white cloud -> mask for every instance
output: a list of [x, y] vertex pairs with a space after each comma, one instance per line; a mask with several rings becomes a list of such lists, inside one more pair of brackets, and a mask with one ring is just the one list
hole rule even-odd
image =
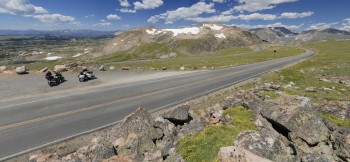
[[236, 11], [241, 11], [239, 12], [246, 11], [253, 12], [262, 10], [271, 9], [275, 7], [276, 7], [276, 5], [283, 3], [291, 2], [295, 2], [299, 0], [237, 0], [239, 3], [239, 5], [234, 7], [233, 10]]
[[154, 9], [162, 5], [163, 5], [163, 0], [142, 0], [142, 2], [134, 2], [135, 7], [134, 8], [135, 10], [146, 9]]
[[254, 25], [244, 24], [238, 24], [233, 26], [236, 26], [246, 29], [264, 28], [271, 27], [284, 27], [291, 30], [297, 30], [301, 28], [301, 27], [305, 25], [304, 24], [296, 25], [287, 25], [283, 24], [280, 22], [272, 24], [270, 24], [260, 25], [262, 24], [258, 25]]
[[28, 2], [28, 0], [0, 0], [0, 13], [10, 14], [15, 15], [21, 15], [25, 17], [29, 17], [37, 19], [42, 22], [45, 23], [63, 23], [78, 24], [78, 22], [74, 22], [75, 18], [71, 16], [67, 16], [59, 14], [50, 14], [45, 8], [38, 6], [36, 6]]
[[213, 2], [218, 3], [225, 3], [226, 0], [212, 0]]
[[27, 0], [0, 0], [0, 13], [3, 13], [15, 15], [19, 14], [20, 15], [28, 15], [41, 14], [45, 14], [49, 12], [45, 9], [41, 7], [35, 6], [27, 2]]
[[92, 14], [84, 16], [84, 18], [90, 18], [95, 17], [95, 14]]
[[315, 13], [313, 12], [310, 11], [306, 12], [299, 13], [293, 12], [286, 12], [281, 14], [280, 18], [290, 18], [288, 19], [302, 18], [311, 16]]
[[48, 23], [73, 23], [75, 19], [74, 17], [61, 15], [62, 14], [46, 14], [42, 15], [37, 15], [29, 16], [35, 18], [41, 21], [41, 22]]
[[113, 14], [111, 14], [106, 17], [108, 20], [117, 20], [121, 19], [121, 17], [117, 15]]
[[339, 29], [344, 30], [350, 31], [350, 18], [348, 18], [343, 20], [345, 22], [341, 25], [343, 26]]
[[136, 10], [124, 8], [119, 10], [119, 11], [123, 13], [136, 13]]
[[278, 16], [271, 14], [266, 14], [255, 13], [247, 15], [242, 15], [242, 14], [238, 16], [239, 19], [246, 20], [246, 21], [253, 20], [275, 20], [279, 17]]
[[330, 28], [336, 27], [334, 26], [340, 23], [336, 22], [333, 22], [331, 23], [320, 23], [312, 24], [306, 29], [309, 30], [320, 30]]
[[120, 6], [125, 7], [129, 7], [130, 5], [128, 1], [129, 0], [119, 0], [120, 4]]
[[219, 23], [228, 22], [230, 21], [238, 18], [237, 16], [227, 15], [218, 15], [220, 16], [215, 16], [204, 18], [200, 17], [186, 18], [186, 20], [190, 20], [191, 21], [203, 23], [203, 22], [206, 23]]
[[154, 23], [160, 20], [165, 20], [166, 25], [167, 24], [171, 24], [179, 20], [185, 20], [185, 19], [189, 20], [195, 18], [204, 13], [212, 13], [216, 11], [214, 8], [214, 4], [212, 3], [207, 4], [204, 2], [199, 2], [189, 7], [182, 7], [172, 11], [168, 11], [165, 13], [158, 15], [153, 16], [148, 19], [148, 22]]
[[94, 25], [92, 26], [111, 26], [112, 24], [113, 23], [102, 21], [98, 23], [97, 23]]

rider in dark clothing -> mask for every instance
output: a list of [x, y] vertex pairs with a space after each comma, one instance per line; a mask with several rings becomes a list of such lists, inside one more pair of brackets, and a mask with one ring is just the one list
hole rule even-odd
[[49, 80], [53, 79], [52, 73], [49, 71], [48, 71], [45, 76], [46, 79]]

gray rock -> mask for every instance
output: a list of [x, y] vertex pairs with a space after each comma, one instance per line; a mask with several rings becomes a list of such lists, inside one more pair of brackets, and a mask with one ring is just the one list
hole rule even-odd
[[46, 67], [42, 69], [38, 72], [42, 73], [46, 72], [48, 69], [48, 67]]
[[8, 68], [6, 66], [0, 66], [0, 72], [4, 71]]
[[316, 107], [319, 111], [325, 114], [330, 114], [335, 117], [344, 120], [350, 120], [350, 104], [345, 102], [333, 101], [329, 101], [325, 103]]
[[69, 69], [65, 66], [67, 65], [55, 65], [54, 70], [54, 71], [59, 72], [63, 72], [68, 70]]
[[113, 71], [117, 68], [115, 66], [111, 66], [110, 65], [109, 70]]
[[329, 137], [330, 133], [329, 131], [323, 122], [321, 117], [319, 113], [315, 110], [308, 99], [304, 97], [300, 97], [285, 95], [283, 95], [273, 101], [273, 105], [264, 108], [261, 112], [262, 115], [274, 124], [282, 128], [286, 132], [292, 132], [295, 138], [290, 140], [300, 137], [310, 145], [315, 145], [320, 142], [327, 141]]
[[105, 67], [104, 64], [101, 64], [99, 67], [99, 71], [105, 71]]
[[182, 157], [182, 156], [177, 153], [175, 148], [171, 148], [169, 152], [169, 157], [168, 155], [164, 161], [165, 162], [184, 162], [183, 158]]
[[305, 90], [307, 92], [318, 92], [318, 88], [314, 87], [306, 87]]
[[333, 157], [328, 155], [316, 154], [305, 154], [302, 158], [302, 162], [333, 162], [335, 161]]
[[235, 146], [230, 146], [226, 147], [222, 147], [218, 153], [218, 161], [221, 162], [272, 162], [272, 161], [259, 156], [243, 148]]
[[333, 138], [334, 136], [333, 146], [335, 150], [336, 155], [342, 159], [346, 159], [350, 160], [350, 129], [348, 128], [349, 129], [339, 130], [338, 130], [332, 133]]
[[158, 149], [153, 141], [159, 140], [163, 137], [163, 133], [161, 129], [154, 127], [154, 121], [150, 113], [141, 108], [138, 109], [138, 110], [125, 118], [121, 124], [119, 132], [126, 141], [124, 145], [120, 147], [117, 147], [117, 151], [118, 155], [126, 156], [141, 162], [145, 158], [147, 153], [148, 158], [152, 159], [153, 155], [157, 152]]
[[250, 131], [246, 131], [239, 134], [236, 139], [235, 145], [246, 149], [257, 155], [270, 160], [275, 161], [291, 161], [294, 157], [291, 155], [295, 153], [293, 152], [292, 152], [290, 148], [285, 145], [279, 138], [273, 135], [266, 132]]
[[165, 113], [162, 114], [162, 117], [169, 120], [170, 121], [174, 123], [179, 124], [186, 122], [189, 120], [189, 110], [190, 106], [186, 105], [181, 105], [183, 106], [180, 106], [165, 112]]
[[22, 67], [16, 67], [16, 70], [15, 70], [17, 74], [26, 74], [27, 72], [27, 70], [25, 66], [20, 66]]
[[180, 68], [181, 71], [184, 71], [185, 69], [184, 65], [183, 67], [182, 65]]

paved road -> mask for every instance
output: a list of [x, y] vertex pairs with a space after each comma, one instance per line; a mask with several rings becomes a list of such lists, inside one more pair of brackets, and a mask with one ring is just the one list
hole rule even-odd
[[0, 161], [59, 140], [99, 128], [121, 120], [128, 114], [134, 111], [140, 106], [145, 108], [150, 111], [155, 111], [184, 101], [193, 98], [230, 86], [234, 84], [290, 64], [310, 57], [315, 54], [311, 51], [302, 55], [235, 67], [209, 71], [205, 71], [157, 80], [151, 80], [144, 82], [114, 86], [109, 86], [90, 89], [69, 94], [57, 93], [53, 95], [38, 96], [17, 101], [12, 101], [0, 102]]

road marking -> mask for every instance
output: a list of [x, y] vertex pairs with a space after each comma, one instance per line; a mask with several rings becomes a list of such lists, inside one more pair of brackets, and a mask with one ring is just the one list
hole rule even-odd
[[[3, 126], [0, 127], [0, 131], [25, 125], [39, 122], [47, 120], [61, 117], [81, 112], [101, 108], [122, 102], [123, 102], [134, 99], [152, 95], [160, 93], [187, 86], [194, 84], [197, 84], [202, 82], [206, 82], [211, 80], [215, 80], [221, 78], [242, 73], [253, 70], [258, 69], [267, 65], [262, 65], [254, 67], [248, 69], [231, 73], [217, 77], [214, 78], [210, 78], [194, 82], [165, 89], [152, 92], [150, 92], [142, 94], [132, 97], [125, 98], [112, 101], [87, 107], [64, 112], [47, 116], [29, 120], [11, 124]], [[290, 59], [285, 59], [287, 60], [283, 60], [283, 61], [287, 61]]]

